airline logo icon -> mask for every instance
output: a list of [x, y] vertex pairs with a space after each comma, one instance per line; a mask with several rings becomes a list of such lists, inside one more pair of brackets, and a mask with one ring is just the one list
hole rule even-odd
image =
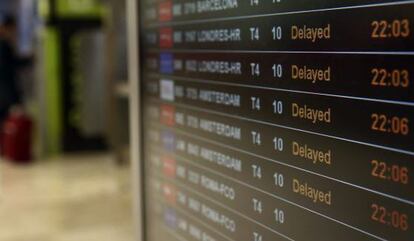
[[174, 81], [170, 80], [160, 80], [160, 97], [162, 100], [169, 101], [173, 101], [175, 100], [174, 87]]
[[159, 3], [159, 21], [170, 21], [172, 18], [172, 3], [171, 1], [167, 1], [165, 2]]
[[164, 157], [163, 160], [163, 174], [168, 177], [173, 178], [177, 177], [176, 176], [176, 160], [172, 158], [166, 157]]
[[164, 211], [164, 220], [165, 224], [171, 228], [174, 228], [174, 230], [177, 226], [177, 218], [176, 211], [174, 209], [170, 208], [166, 208]]
[[166, 105], [162, 105], [161, 108], [161, 118], [160, 122], [163, 124], [171, 127], [175, 125], [175, 108], [174, 106]]
[[162, 136], [162, 141], [164, 149], [166, 149], [168, 151], [174, 151], [175, 149], [175, 134], [169, 131], [163, 131]]
[[173, 46], [173, 32], [172, 28], [162, 28], [159, 30], [159, 34], [160, 48], [172, 48]]
[[174, 71], [173, 55], [169, 53], [164, 53], [160, 54], [160, 72], [166, 74], [172, 74]]

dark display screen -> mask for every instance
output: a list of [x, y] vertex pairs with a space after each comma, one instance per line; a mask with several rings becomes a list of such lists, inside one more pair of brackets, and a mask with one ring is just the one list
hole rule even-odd
[[140, 13], [142, 121], [145, 219], [146, 241], [254, 241], [307, 240], [345, 241], [382, 240], [405, 241], [414, 240], [414, 113], [414, 1], [356, 0], [341, 1], [317, 0], [140, 0]]

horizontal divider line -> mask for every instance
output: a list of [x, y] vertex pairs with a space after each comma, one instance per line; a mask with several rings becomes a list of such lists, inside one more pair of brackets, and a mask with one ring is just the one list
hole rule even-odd
[[408, 155], [414, 156], [414, 152], [402, 149], [389, 147], [376, 144], [369, 143], [350, 139], [321, 133], [301, 129], [272, 123], [253, 119], [239, 116], [220, 112], [206, 109], [172, 102], [164, 102], [158, 99], [154, 99], [151, 101], [162, 103], [173, 105], [187, 109], [209, 113], [223, 116], [235, 119], [252, 122], [269, 126], [272, 126], [289, 130], [320, 136], [324, 137], [357, 144], [364, 145], [380, 149], [391, 151]]
[[153, 73], [148, 75], [156, 78], [171, 79], [181, 81], [200, 83], [204, 83], [216, 85], [226, 85], [231, 86], [248, 88], [255, 89], [259, 89], [279, 91], [284, 92], [301, 94], [323, 96], [328, 97], [348, 99], [354, 100], [358, 100], [372, 102], [376, 102], [389, 104], [402, 105], [414, 107], [414, 102], [402, 101], [398, 101], [382, 99], [371, 98], [352, 96], [331, 94], [327, 93], [322, 93], [306, 91], [278, 88], [261, 86], [253, 85], [232, 83], [230, 82], [218, 81], [202, 79], [188, 77], [184, 77], [171, 75], [165, 75]]
[[264, 53], [287, 54], [334, 54], [341, 55], [339, 54], [346, 55], [393, 55], [412, 56], [414, 55], [414, 51], [327, 51], [323, 50], [319, 51], [294, 50], [290, 51], [270, 50], [239, 50], [217, 49], [169, 49], [149, 48], [146, 52], [161, 52], [184, 53], [241, 53]]
[[239, 20], [255, 18], [263, 17], [278, 16], [290, 15], [312, 13], [323, 12], [344, 10], [355, 9], [369, 8], [380, 7], [392, 6], [405, 5], [414, 3], [414, 1], [395, 1], [397, 2], [378, 3], [361, 5], [340, 7], [336, 7], [320, 9], [305, 10], [297, 11], [293, 11], [277, 13], [261, 14], [240, 16], [230, 17], [223, 17], [208, 19], [198, 19], [177, 21], [173, 21], [160, 23], [148, 24], [147, 28], [151, 28], [167, 26], [192, 25], [196, 24], [213, 22], [224, 21]]

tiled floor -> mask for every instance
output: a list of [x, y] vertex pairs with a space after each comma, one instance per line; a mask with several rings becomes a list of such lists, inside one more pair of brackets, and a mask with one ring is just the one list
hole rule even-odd
[[108, 155], [91, 155], [87, 156], [74, 156], [55, 159], [28, 166], [17, 166], [1, 161], [0, 223], [0, 241], [114, 241], [133, 241], [133, 235], [130, 194], [130, 176], [128, 168], [120, 168], [115, 166]]

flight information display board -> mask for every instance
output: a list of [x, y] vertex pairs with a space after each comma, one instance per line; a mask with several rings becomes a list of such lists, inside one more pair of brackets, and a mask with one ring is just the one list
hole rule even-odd
[[339, 1], [324, 0], [140, 0], [140, 15], [141, 104], [142, 108], [143, 171], [146, 241], [205, 241], [350, 240], [386, 240], [405, 241], [414, 240], [414, 82], [414, 1], [358, 0]]

